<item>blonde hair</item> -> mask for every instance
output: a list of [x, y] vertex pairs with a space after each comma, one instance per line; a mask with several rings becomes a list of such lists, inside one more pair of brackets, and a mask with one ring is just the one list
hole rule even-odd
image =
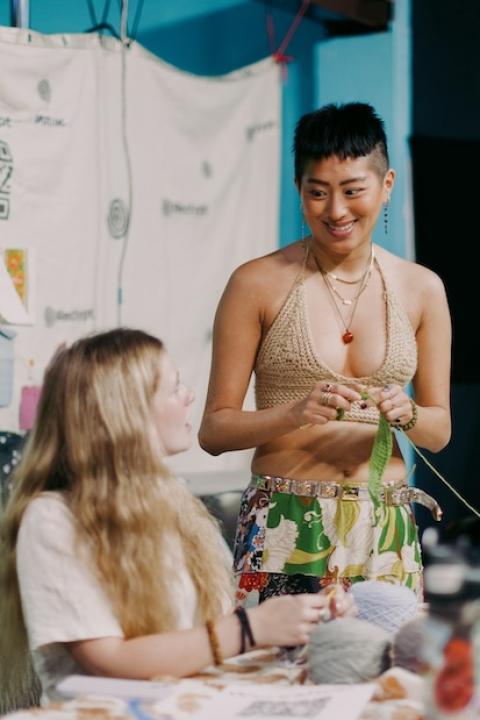
[[[84, 338], [55, 356], [46, 372], [35, 424], [14, 478], [13, 490], [2, 522], [0, 568], [2, 586], [0, 601], [0, 686], [6, 698], [21, 690], [24, 677], [29, 678], [26, 630], [22, 614], [16, 566], [16, 543], [22, 516], [32, 499], [47, 489], [62, 492], [75, 520], [77, 541], [85, 549], [127, 638], [177, 629], [175, 599], [170, 595], [166, 543], [172, 533], [183, 550], [187, 567], [197, 591], [199, 619], [205, 620], [221, 613], [224, 600], [231, 592], [231, 576], [223, 558], [216, 524], [203, 505], [165, 467], [152, 418], [152, 398], [161, 381], [159, 370], [163, 349], [162, 341], [142, 331], [122, 328]], [[2, 660], [15, 655], [19, 660], [9, 673], [10, 678], [3, 677], [9, 663]]]

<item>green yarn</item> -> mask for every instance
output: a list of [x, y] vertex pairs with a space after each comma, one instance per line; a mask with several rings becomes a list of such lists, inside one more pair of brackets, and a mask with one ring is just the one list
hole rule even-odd
[[368, 487], [370, 496], [376, 509], [379, 507], [380, 501], [381, 480], [392, 454], [393, 444], [392, 431], [390, 426], [384, 415], [380, 414], [378, 426], [371, 453], [368, 471]]
[[[368, 485], [369, 493], [375, 509], [375, 518], [379, 518], [381, 480], [392, 454], [393, 446], [393, 430], [384, 415], [380, 412], [379, 422], [370, 457], [368, 475]], [[394, 428], [402, 434], [414, 450], [429, 468], [468, 509], [479, 518], [480, 512], [463, 497], [436, 469], [408, 436], [401, 426]], [[377, 405], [377, 403], [367, 391], [359, 391], [363, 401], [371, 401]], [[414, 467], [410, 473], [412, 474]]]
[[[380, 412], [378, 426], [371, 453], [369, 462], [368, 475], [368, 490], [376, 512], [380, 506], [380, 499], [381, 481], [392, 454], [393, 444], [392, 430], [390, 425], [384, 415]], [[367, 391], [361, 391], [360, 394], [362, 399], [366, 401], [371, 400], [375, 402]]]

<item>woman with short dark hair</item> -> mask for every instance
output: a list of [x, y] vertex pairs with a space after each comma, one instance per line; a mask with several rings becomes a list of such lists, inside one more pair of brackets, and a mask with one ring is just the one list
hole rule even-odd
[[[403, 430], [418, 445], [436, 453], [449, 442], [451, 427], [449, 399], [451, 324], [443, 283], [432, 271], [373, 244], [372, 232], [383, 209], [387, 223], [388, 204], [396, 175], [390, 167], [383, 123], [370, 105], [362, 103], [326, 106], [299, 119], [294, 136], [295, 180], [309, 235], [268, 255], [252, 260], [234, 271], [223, 294], [216, 315], [210, 384], [199, 440], [203, 448], [213, 454], [254, 447], [251, 482], [243, 496], [236, 539], [235, 570], [238, 576], [238, 599], [243, 601], [251, 590], [259, 590], [261, 599], [277, 594], [311, 591], [336, 580], [348, 584], [364, 579], [376, 579], [406, 585], [421, 594], [422, 583], [421, 555], [411, 501], [421, 502], [438, 513], [437, 503], [422, 491], [408, 487], [406, 466], [395, 437], [376, 510], [368, 492], [369, 462], [381, 412], [392, 426]], [[251, 373], [255, 373], [256, 411], [242, 409]], [[413, 382], [414, 399], [406, 391]]]

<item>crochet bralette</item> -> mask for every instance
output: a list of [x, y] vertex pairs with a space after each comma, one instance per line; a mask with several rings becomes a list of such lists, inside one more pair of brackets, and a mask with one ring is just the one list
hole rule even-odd
[[[301, 399], [307, 395], [315, 384], [321, 381], [340, 383], [358, 382], [365, 385], [382, 387], [390, 383], [405, 387], [413, 378], [417, 365], [417, 349], [415, 335], [407, 314], [392, 290], [388, 287], [377, 259], [375, 263], [381, 275], [386, 303], [386, 350], [383, 363], [371, 376], [354, 378], [345, 376], [335, 372], [322, 362], [315, 352], [307, 315], [304, 289], [305, 273], [300, 272], [283, 305], [260, 346], [255, 366], [256, 383], [255, 390], [257, 408], [262, 409]], [[378, 423], [378, 410], [374, 407], [360, 408], [360, 402], [354, 402], [350, 411], [345, 413], [343, 420]]]

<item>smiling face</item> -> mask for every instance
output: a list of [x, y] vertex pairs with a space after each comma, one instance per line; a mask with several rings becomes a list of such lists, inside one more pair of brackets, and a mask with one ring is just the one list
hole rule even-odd
[[387, 201], [394, 183], [394, 171], [389, 169], [383, 178], [373, 153], [371, 155], [342, 159], [334, 155], [320, 160], [311, 160], [306, 166], [299, 188], [305, 218], [317, 246], [327, 252], [331, 251], [343, 255], [371, 243], [372, 233], [383, 203]]
[[168, 353], [162, 352], [159, 371], [160, 382], [153, 399], [153, 417], [158, 436], [166, 456], [173, 455], [188, 449], [191, 443], [191, 433], [192, 429], [189, 420], [190, 413], [189, 408], [194, 398], [193, 392], [180, 382], [179, 374]]

